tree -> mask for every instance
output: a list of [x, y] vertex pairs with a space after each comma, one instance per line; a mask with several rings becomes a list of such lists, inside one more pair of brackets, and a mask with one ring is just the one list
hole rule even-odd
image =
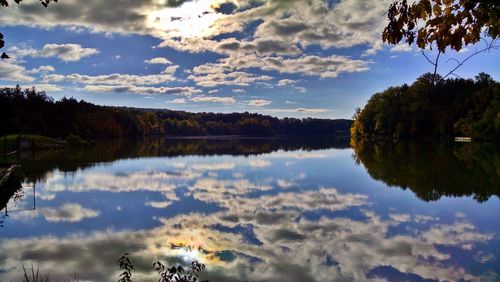
[[[39, 1], [44, 7], [48, 7], [48, 5], [52, 2], [56, 2], [59, 0], [39, 0]], [[0, 49], [2, 49], [5, 45], [4, 36], [1, 32], [0, 34]], [[0, 6], [4, 7], [8, 7], [9, 5], [9, 1], [7, 0], [0, 0]], [[4, 51], [0, 56], [1, 59], [8, 59], [9, 57]], [[17, 4], [19, 4], [23, 1], [21, 0], [15, 0], [13, 1]]]
[[[418, 0], [411, 4], [405, 0], [393, 2], [388, 11], [389, 24], [384, 29], [382, 37], [383, 41], [390, 44], [398, 44], [403, 41], [410, 45], [416, 44], [421, 49], [424, 56], [434, 67], [434, 75], [436, 75], [440, 56], [449, 48], [458, 52], [465, 46], [469, 44], [475, 44], [482, 40], [486, 42], [485, 48], [478, 50], [463, 60], [449, 59], [457, 62], [456, 66], [438, 80], [433, 78], [433, 84], [444, 79], [451, 75], [457, 75], [453, 72], [474, 56], [500, 47], [494, 45], [496, 40], [500, 35], [500, 2], [496, 0]], [[427, 47], [431, 49], [435, 46], [439, 52], [435, 60], [431, 60], [424, 52]], [[490, 42], [486, 41], [485, 36], [491, 38]]]
[[351, 130], [351, 138], [356, 139], [375, 138], [390, 139], [394, 140], [422, 138], [437, 139], [441, 138], [448, 139], [452, 136], [469, 136], [476, 139], [493, 140], [500, 140], [500, 83], [492, 79], [490, 75], [481, 72], [475, 79], [446, 79], [435, 85], [431, 84], [432, 74], [425, 74], [421, 76], [411, 85], [405, 85], [397, 87], [391, 87], [380, 93], [373, 95], [363, 109], [356, 112]]
[[[404, 39], [410, 45], [416, 42], [417, 46], [422, 49], [435, 44], [441, 53], [445, 53], [446, 48], [450, 47], [456, 51], [460, 51], [464, 45], [479, 43], [483, 29], [485, 34], [493, 39], [500, 37], [500, 3], [496, 0], [419, 0], [410, 5], [404, 0], [402, 1], [397, 1], [390, 6], [388, 13], [389, 23], [383, 33], [383, 41], [392, 44], [398, 44]], [[425, 21], [425, 25], [420, 25], [421, 21]]]

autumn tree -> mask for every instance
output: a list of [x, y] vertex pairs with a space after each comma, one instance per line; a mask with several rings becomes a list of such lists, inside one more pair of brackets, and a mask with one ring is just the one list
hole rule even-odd
[[[500, 2], [496, 0], [418, 0], [410, 4], [405, 0], [393, 2], [387, 13], [389, 22], [383, 32], [382, 38], [384, 42], [391, 44], [399, 44], [404, 42], [410, 45], [416, 44], [426, 58], [434, 67], [434, 75], [436, 75], [440, 56], [445, 53], [448, 48], [458, 52], [469, 44], [475, 44], [483, 40], [487, 43], [484, 48], [476, 51], [462, 61], [454, 59], [456, 66], [438, 80], [433, 78], [434, 83], [445, 79], [451, 75], [455, 75], [455, 71], [467, 61], [474, 56], [500, 47], [495, 45], [496, 40], [500, 35]], [[431, 49], [436, 48], [438, 53], [435, 59], [431, 60], [423, 51], [427, 48]]]

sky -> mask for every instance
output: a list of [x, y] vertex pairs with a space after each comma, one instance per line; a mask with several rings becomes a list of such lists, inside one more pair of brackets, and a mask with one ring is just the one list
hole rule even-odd
[[[56, 99], [71, 97], [102, 105], [173, 109], [194, 112], [255, 112], [281, 117], [351, 118], [357, 106], [362, 107], [372, 95], [389, 87], [412, 82], [420, 75], [433, 69], [417, 49], [406, 45], [388, 46], [381, 41], [381, 34], [387, 22], [385, 15], [391, 0], [100, 0], [61, 0], [44, 8], [36, 1], [25, 0], [22, 4], [3, 8], [0, 17], [0, 31], [5, 35], [7, 53], [12, 58], [0, 61], [0, 86], [36, 87]], [[472, 77], [483, 70], [500, 81], [500, 49], [475, 57], [456, 72], [462, 77]], [[482, 46], [468, 46], [459, 53], [449, 51], [441, 61], [439, 72], [445, 73], [456, 63], [448, 58], [463, 59]], [[427, 56], [434, 57], [433, 51], [427, 50]]]

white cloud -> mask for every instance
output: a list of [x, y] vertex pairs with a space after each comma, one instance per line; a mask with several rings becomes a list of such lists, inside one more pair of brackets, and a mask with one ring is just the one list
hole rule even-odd
[[[222, 60], [238, 60], [243, 65], [225, 63], [217, 73], [206, 74], [207, 78], [191, 77], [201, 86], [212, 87], [222, 85], [246, 85], [264, 78], [236, 75], [245, 82], [238, 81], [232, 71], [223, 67], [230, 65], [232, 70], [250, 68], [256, 68], [283, 73], [298, 73], [332, 79], [342, 73], [350, 73], [368, 70], [368, 62], [341, 56], [312, 56], [306, 52], [308, 46], [317, 45], [324, 49], [363, 46], [366, 50], [365, 54], [373, 53], [382, 48], [380, 34], [387, 21], [385, 14], [390, 1], [341, 0], [333, 4], [323, 0], [299, 1], [285, 1], [263, 0], [258, 1], [238, 0], [161, 1], [155, 0], [148, 0], [126, 5], [112, 1], [88, 0], [84, 10], [77, 0], [68, 0], [63, 3], [58, 3], [47, 10], [41, 9], [37, 3], [26, 3], [0, 16], [0, 23], [6, 25], [22, 25], [48, 27], [60, 25], [70, 28], [86, 29], [91, 32], [117, 33], [149, 35], [162, 40], [161, 46], [189, 52], [213, 51], [228, 56]], [[235, 38], [215, 39], [219, 35], [244, 32], [249, 23], [257, 23], [255, 31], [241, 40]], [[216, 9], [223, 3], [232, 3], [238, 8], [231, 14], [223, 14]], [[145, 60], [149, 63], [169, 64], [170, 60], [160, 57]], [[56, 55], [55, 46], [47, 45], [46, 55]], [[65, 60], [78, 60], [75, 55], [64, 55]], [[243, 62], [248, 55], [256, 58], [250, 58], [250, 62]], [[113, 10], [113, 16], [103, 12]], [[82, 49], [92, 53], [98, 50]]]
[[73, 223], [81, 221], [88, 218], [93, 218], [99, 216], [100, 212], [85, 208], [78, 204], [67, 203], [58, 208], [45, 208], [42, 212], [46, 220], [50, 222], [69, 222]]
[[233, 91], [232, 89], [233, 93], [242, 94], [246, 93], [246, 90], [244, 89], [233, 89]]
[[199, 66], [193, 69], [194, 74], [190, 75], [188, 79], [192, 80], [198, 85], [204, 87], [229, 86], [248, 86], [255, 82], [272, 80], [272, 77], [264, 75], [260, 76], [251, 73], [238, 71], [233, 72], [225, 71], [222, 67], [220, 69], [218, 65], [212, 66], [209, 64], [205, 65]]
[[283, 79], [278, 81], [278, 86], [283, 86], [292, 85], [297, 82], [295, 80], [287, 79]]
[[253, 168], [260, 168], [267, 167], [271, 166], [271, 162], [267, 160], [263, 159], [252, 159], [248, 161], [249, 166]]
[[175, 80], [175, 78], [172, 74], [166, 73], [146, 75], [139, 75], [115, 73], [114, 74], [98, 75], [94, 76], [90, 75], [76, 74], [77, 73], [68, 75], [53, 74], [45, 75], [41, 81], [48, 83], [66, 81], [80, 84], [101, 85], [153, 85], [160, 84], [168, 82]]
[[169, 201], [155, 202], [151, 201], [153, 202], [147, 202], [145, 203], [146, 205], [151, 207], [160, 209], [165, 208], [171, 205], [173, 203]]
[[[349, 57], [333, 55], [328, 57], [323, 57], [312, 55], [306, 55], [296, 58], [274, 57], [259, 57], [255, 55], [249, 55], [245, 56], [232, 56], [220, 59], [215, 63], [209, 63], [195, 67], [193, 70], [193, 75], [188, 78], [202, 82], [209, 81], [214, 79], [223, 82], [227, 81], [225, 73], [232, 74], [233, 77], [238, 74], [242, 75], [246, 73], [237, 72], [234, 70], [239, 70], [257, 68], [267, 71], [276, 71], [280, 73], [294, 73], [325, 78], [334, 78], [343, 73], [348, 73], [363, 72], [369, 70], [369, 62], [353, 59]], [[257, 80], [255, 75], [247, 74], [246, 77], [254, 78], [253, 81], [246, 81], [244, 85]], [[271, 78], [266, 76], [265, 79], [257, 79], [260, 80], [270, 80]], [[211, 83], [216, 85], [218, 83]]]
[[290, 113], [298, 113], [311, 114], [315, 114], [322, 113], [330, 111], [331, 110], [320, 108], [297, 108], [293, 109], [267, 109], [263, 111], [271, 112]]
[[78, 44], [45, 44], [42, 49], [38, 50], [34, 49], [14, 49], [14, 54], [18, 57], [26, 57], [24, 56], [35, 57], [50, 58], [52, 57], [57, 58], [65, 62], [75, 62], [87, 57], [98, 54], [100, 52], [96, 49], [92, 48], [85, 48]]
[[193, 87], [149, 87], [143, 86], [145, 87], [130, 85], [86, 85], [83, 89], [90, 92], [98, 92], [105, 93], [103, 92], [118, 93], [132, 93], [146, 95], [162, 94], [169, 95], [174, 95], [191, 96], [195, 94], [201, 94], [202, 91]]
[[237, 101], [233, 98], [229, 97], [212, 97], [204, 96], [202, 97], [195, 97], [190, 99], [191, 101], [196, 102], [203, 102], [216, 103], [229, 104], [233, 104]]
[[166, 58], [162, 57], [156, 57], [149, 60], [148, 60], [143, 61], [148, 64], [162, 64], [167, 65], [172, 64], [172, 62]]
[[292, 88], [300, 93], [306, 93], [307, 91], [308, 90], [304, 87], [299, 86]]
[[249, 106], [257, 107], [261, 107], [269, 105], [273, 102], [272, 101], [261, 99], [256, 99], [252, 100], [249, 100], [248, 103]]
[[44, 65], [37, 68], [31, 69], [33, 70], [28, 71], [28, 73], [33, 74], [43, 73], [54, 72], [55, 70], [56, 69], [52, 66], [48, 65]]
[[175, 74], [175, 73], [179, 67], [178, 65], [172, 65], [174, 66], [170, 66], [164, 69], [166, 70], [162, 71], [162, 74], [171, 74], [171, 75]]
[[186, 99], [182, 98], [177, 98], [179, 99], [174, 99], [170, 101], [166, 102], [168, 103], [177, 104], [185, 104], [187, 103]]
[[35, 80], [35, 78], [29, 75], [29, 72], [22, 66], [12, 63], [8, 62], [5, 60], [0, 60], [0, 80], [19, 82], [31, 82]]
[[413, 47], [405, 43], [401, 43], [395, 46], [390, 49], [391, 52], [409, 52], [413, 51]]
[[63, 90], [63, 87], [58, 85], [52, 84], [34, 84], [33, 86], [37, 89], [42, 91], [51, 92], [58, 92]]
[[232, 170], [235, 168], [236, 164], [233, 162], [221, 162], [219, 163], [203, 163], [193, 164], [191, 167], [195, 170], [207, 171], [220, 170]]

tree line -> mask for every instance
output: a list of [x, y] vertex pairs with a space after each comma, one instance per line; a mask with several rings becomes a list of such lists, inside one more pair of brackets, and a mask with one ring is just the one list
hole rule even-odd
[[103, 137], [148, 136], [156, 135], [167, 136], [241, 135], [248, 136], [301, 135], [328, 135], [341, 134], [348, 135], [352, 121], [345, 119], [334, 120], [307, 118], [302, 119], [292, 118], [279, 119], [274, 117], [253, 113], [232, 113], [228, 114], [214, 113], [192, 113], [181, 111], [144, 109], [103, 106], [95, 105], [82, 100], [78, 101], [73, 98], [66, 98], [56, 101], [45, 93], [34, 88], [22, 89], [18, 87], [0, 89], [0, 135], [23, 133], [37, 134], [59, 138], [64, 138], [71, 134], [88, 139]]
[[435, 84], [434, 74], [427, 73], [421, 76], [411, 85], [404, 85], [396, 87], [391, 87], [380, 93], [373, 95], [363, 109], [357, 109], [351, 131], [352, 139], [378, 138], [407, 139], [414, 139], [418, 138], [445, 139], [457, 136], [465, 136], [487, 140], [500, 140], [500, 83], [494, 80], [487, 73], [481, 73], [473, 79], [466, 79], [460, 78], [440, 80]]

